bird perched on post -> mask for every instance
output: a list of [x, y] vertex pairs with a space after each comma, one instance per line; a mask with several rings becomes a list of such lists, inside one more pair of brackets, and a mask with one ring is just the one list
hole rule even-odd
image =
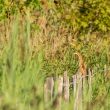
[[76, 52], [77, 53], [73, 53], [78, 56], [79, 64], [79, 71], [82, 76], [86, 76], [87, 72], [86, 69], [86, 65], [83, 60], [82, 55], [80, 53]]

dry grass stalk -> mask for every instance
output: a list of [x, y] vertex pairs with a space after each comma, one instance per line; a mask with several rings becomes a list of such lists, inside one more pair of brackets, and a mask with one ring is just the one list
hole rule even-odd
[[106, 64], [104, 67], [104, 76], [106, 81], [109, 80], [110, 82], [110, 72]]

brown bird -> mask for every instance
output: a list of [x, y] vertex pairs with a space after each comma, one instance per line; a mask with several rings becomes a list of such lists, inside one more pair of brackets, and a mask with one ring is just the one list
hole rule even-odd
[[77, 52], [75, 53], [74, 54], [78, 56], [79, 62], [79, 69], [80, 73], [82, 76], [86, 76], [87, 72], [86, 71], [86, 66], [84, 62], [81, 54]]

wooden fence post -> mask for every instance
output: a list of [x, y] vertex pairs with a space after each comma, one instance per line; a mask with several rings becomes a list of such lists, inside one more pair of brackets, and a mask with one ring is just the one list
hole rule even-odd
[[64, 86], [63, 84], [64, 90], [64, 99], [65, 101], [69, 101], [69, 77], [67, 75], [67, 71], [65, 71], [63, 77]]
[[53, 103], [53, 106], [58, 110], [62, 109], [61, 108], [62, 97], [63, 87], [63, 77], [61, 76], [59, 76], [58, 80], [58, 84], [57, 95]]
[[44, 87], [44, 98], [45, 102], [49, 102], [52, 101], [53, 94], [54, 82], [53, 77], [48, 77], [45, 82]]
[[73, 75], [72, 78], [73, 78], [72, 82], [73, 80], [73, 94], [75, 98], [77, 87], [77, 75]]
[[88, 98], [87, 94], [88, 96], [88, 83], [87, 79], [88, 75], [87, 74], [84, 76], [82, 76], [82, 103], [83, 101], [82, 105], [82, 109], [86, 110], [85, 109]]
[[61, 76], [59, 76], [58, 81], [58, 95], [61, 96], [62, 96], [63, 88], [63, 77]]
[[78, 75], [77, 78], [78, 76], [77, 80], [78, 84], [77, 91], [74, 103], [74, 110], [82, 110], [82, 91], [83, 93], [82, 88], [82, 77], [79, 73]]
[[88, 78], [89, 90], [88, 92], [89, 96], [89, 102], [91, 100], [92, 94], [92, 73], [90, 69], [88, 71], [88, 76], [89, 74]]

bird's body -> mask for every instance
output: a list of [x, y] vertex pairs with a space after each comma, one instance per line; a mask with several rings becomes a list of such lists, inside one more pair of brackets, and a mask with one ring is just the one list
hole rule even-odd
[[87, 72], [86, 71], [86, 66], [84, 62], [81, 54], [79, 53], [73, 53], [78, 56], [79, 62], [79, 71], [82, 76], [86, 76]]

